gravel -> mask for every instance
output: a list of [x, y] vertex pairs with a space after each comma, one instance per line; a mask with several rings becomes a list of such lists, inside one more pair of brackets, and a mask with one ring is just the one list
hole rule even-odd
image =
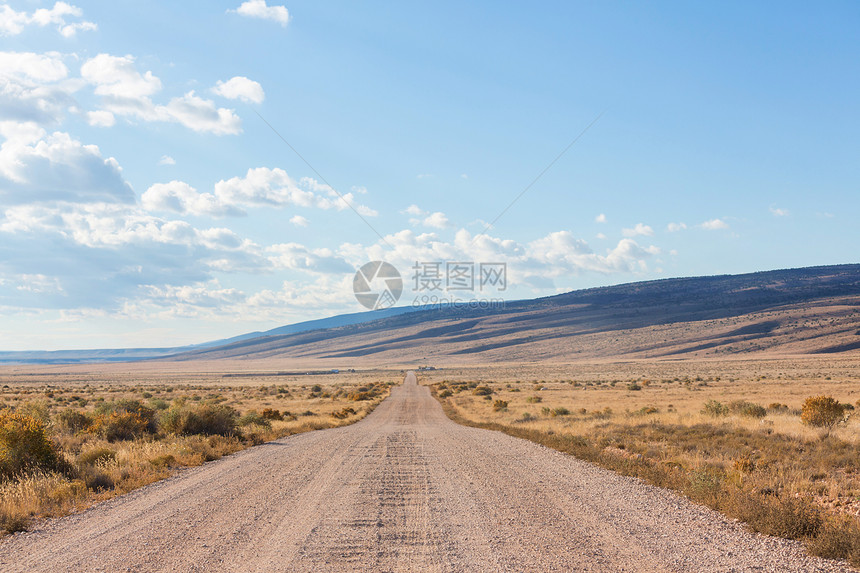
[[601, 469], [544, 447], [495, 432], [459, 426], [448, 420], [429, 393], [409, 372], [404, 383], [368, 417], [355, 425], [293, 436], [240, 452], [98, 505], [80, 514], [47, 522], [35, 530], [10, 536], [0, 543], [0, 571], [144, 571], [148, 572], [399, 571], [696, 571], [824, 572], [851, 571], [847, 564], [808, 557], [798, 543], [749, 533], [744, 527], [672, 493]]

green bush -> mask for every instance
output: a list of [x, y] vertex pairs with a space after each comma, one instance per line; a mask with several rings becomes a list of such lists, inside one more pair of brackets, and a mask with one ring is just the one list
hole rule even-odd
[[56, 426], [64, 432], [71, 434], [75, 434], [88, 428], [92, 421], [88, 415], [82, 412], [69, 408], [60, 411], [56, 418]]
[[755, 418], [762, 418], [766, 416], [767, 410], [763, 407], [759, 405], [741, 400], [730, 402], [729, 406], [729, 410], [736, 415]]
[[122, 440], [131, 440], [141, 436], [148, 432], [149, 425], [149, 421], [136, 413], [128, 412], [111, 412], [111, 413], [97, 415], [89, 429], [93, 433], [102, 437], [111, 442]]
[[0, 480], [7, 480], [24, 473], [40, 470], [49, 471], [60, 471], [65, 469], [65, 464], [51, 441], [47, 435], [44, 423], [39, 419], [14, 411], [5, 409], [0, 412]]
[[477, 396], [488, 396], [492, 394], [493, 390], [488, 386], [478, 386], [473, 390], [473, 394]]
[[33, 401], [29, 400], [20, 404], [16, 409], [17, 412], [23, 415], [31, 417], [41, 421], [46, 428], [50, 426], [51, 421], [47, 402], [43, 400]]
[[[134, 425], [142, 422], [143, 426], [141, 433], [155, 433], [158, 429], [155, 410], [151, 408], [144, 406], [140, 401], [131, 399], [123, 399], [115, 401], [101, 403], [94, 409], [97, 416], [109, 417], [116, 413], [116, 419], [125, 421], [129, 424]], [[123, 416], [123, 414], [132, 414], [135, 416], [134, 420], [129, 416]]]
[[107, 448], [101, 447], [82, 452], [77, 458], [78, 465], [87, 465], [94, 466], [104, 462], [115, 460], [116, 456], [116, 451]]
[[242, 427], [254, 424], [263, 427], [270, 428], [272, 423], [267, 419], [254, 410], [251, 410], [239, 418], [237, 424]]
[[239, 413], [234, 409], [225, 405], [213, 405], [204, 404], [195, 406], [175, 405], [167, 410], [163, 411], [158, 424], [163, 432], [179, 435], [192, 435], [196, 434], [209, 435], [231, 435], [235, 433]]
[[503, 400], [495, 400], [493, 404], [493, 410], [495, 411], [499, 411], [506, 410], [508, 406], [508, 402]]
[[712, 417], [719, 417], [729, 415], [729, 407], [719, 401], [713, 400], [708, 400], [703, 407], [701, 411], [702, 414]]

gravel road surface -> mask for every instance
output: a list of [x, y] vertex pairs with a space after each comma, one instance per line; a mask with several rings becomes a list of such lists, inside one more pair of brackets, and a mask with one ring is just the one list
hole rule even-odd
[[35, 530], [0, 541], [0, 571], [74, 572], [79, 571], [200, 572], [461, 571], [632, 571], [850, 571], [842, 564], [806, 557], [799, 544], [748, 533], [741, 526], [669, 492], [603, 470], [541, 446], [493, 432], [459, 426], [448, 420], [427, 389], [410, 372], [402, 385], [369, 416], [355, 425], [294, 436], [240, 452], [104, 503], [78, 515], [51, 521]]

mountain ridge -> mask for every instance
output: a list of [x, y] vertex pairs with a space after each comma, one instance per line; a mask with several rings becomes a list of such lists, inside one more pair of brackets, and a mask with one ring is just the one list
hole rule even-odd
[[[791, 353], [849, 352], [860, 347], [853, 338], [860, 327], [860, 264], [846, 264], [706, 277], [681, 277], [586, 289], [535, 299], [506, 302], [502, 308], [478, 309], [461, 306], [443, 307], [334, 328], [246, 340], [242, 343], [186, 352], [171, 359], [178, 360], [237, 358], [273, 358], [348, 361], [369, 356], [385, 360], [400, 360], [416, 354], [441, 359], [571, 358], [621, 356], [640, 358], [745, 353], [779, 349]], [[830, 326], [812, 324], [827, 318]]]

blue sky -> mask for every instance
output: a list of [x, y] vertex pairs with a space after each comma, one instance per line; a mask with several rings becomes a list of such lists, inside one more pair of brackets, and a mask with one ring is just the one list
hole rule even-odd
[[[860, 102], [860, 5], [853, 2], [592, 3], [382, 2], [55, 2], [20, 0], [0, 4], [0, 350], [164, 346], [198, 342], [361, 309], [352, 292], [353, 274], [367, 261], [384, 259], [399, 268], [407, 285], [399, 304], [412, 303], [411, 269], [415, 262], [506, 262], [508, 289], [492, 297], [528, 298], [588, 287], [651, 279], [857, 262]], [[581, 136], [483, 236], [481, 232], [593, 121]]]

